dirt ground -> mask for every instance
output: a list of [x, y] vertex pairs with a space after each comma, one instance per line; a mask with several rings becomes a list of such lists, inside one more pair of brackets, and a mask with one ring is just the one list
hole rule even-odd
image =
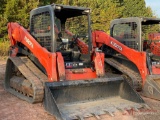
[[[0, 58], [0, 120], [55, 120], [55, 118], [47, 113], [44, 109], [42, 103], [35, 104], [31, 104], [19, 99], [16, 97], [5, 91], [3, 86], [4, 76], [5, 70], [6, 60]], [[108, 120], [152, 120], [160, 120], [160, 101], [153, 100], [146, 98], [143, 97], [145, 101], [150, 107], [150, 109], [146, 110], [139, 110], [138, 112], [134, 111], [128, 111], [123, 112], [115, 113], [115, 116], [111, 117], [109, 116], [105, 118], [101, 117], [103, 118], [103, 120], [107, 119]]]

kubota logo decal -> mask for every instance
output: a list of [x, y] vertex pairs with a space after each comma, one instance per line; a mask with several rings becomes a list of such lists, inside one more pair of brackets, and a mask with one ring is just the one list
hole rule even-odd
[[112, 41], [111, 40], [110, 44], [121, 51], [122, 51], [122, 47], [120, 46], [116, 43]]
[[33, 49], [33, 44], [25, 35], [24, 39], [28, 45], [29, 44]]

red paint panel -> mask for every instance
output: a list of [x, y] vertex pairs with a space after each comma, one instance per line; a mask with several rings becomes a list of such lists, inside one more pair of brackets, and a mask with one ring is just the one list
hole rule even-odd
[[160, 74], [160, 67], [152, 66], [152, 74]]
[[74, 69], [68, 69], [64, 70], [66, 71], [66, 80], [90, 80], [96, 78], [97, 78], [96, 73], [97, 72], [93, 71], [89, 68], [83, 68], [85, 69], [80, 69], [84, 71], [81, 73], [76, 73], [72, 70]]
[[94, 60], [95, 68], [97, 76], [104, 76], [105, 72], [104, 74], [104, 54], [102, 53], [97, 52], [96, 51]]
[[65, 78], [65, 71], [64, 60], [62, 54], [59, 52], [57, 52], [57, 66], [58, 72], [58, 76], [60, 80], [64, 80]]

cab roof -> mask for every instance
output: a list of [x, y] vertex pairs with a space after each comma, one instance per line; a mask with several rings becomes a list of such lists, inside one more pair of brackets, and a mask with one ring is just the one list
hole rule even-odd
[[56, 4], [52, 4], [52, 5], [54, 8], [55, 13], [58, 18], [68, 18], [78, 16], [85, 15], [86, 13], [86, 15], [90, 13], [90, 9], [88, 8], [74, 6], [64, 5]]

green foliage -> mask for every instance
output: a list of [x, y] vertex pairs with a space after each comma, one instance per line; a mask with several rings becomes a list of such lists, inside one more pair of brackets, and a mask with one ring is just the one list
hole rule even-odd
[[7, 35], [7, 23], [10, 22], [18, 22], [25, 27], [28, 27], [29, 23], [29, 14], [32, 9], [37, 7], [39, 4], [38, 0], [1, 0], [4, 2], [1, 2], [0, 7], [0, 35], [1, 38]]
[[29, 21], [29, 15], [30, 11], [38, 6], [39, 2], [36, 0], [8, 0], [6, 6], [4, 14], [6, 18], [7, 18], [9, 22], [18, 22], [24, 26], [24, 27], [28, 27]]
[[[110, 21], [117, 18], [126, 17], [153, 17], [153, 13], [150, 7], [146, 7], [145, 0], [85, 0], [36, 0], [1, 0], [0, 9], [0, 46], [1, 50], [0, 51], [7, 50], [8, 48], [9, 42], [5, 43], [4, 40], [7, 35], [7, 23], [10, 22], [16, 22], [20, 23], [24, 27], [28, 28], [29, 22], [29, 15], [31, 10], [39, 6], [42, 6], [54, 3], [57, 4], [61, 4], [74, 6], [78, 6], [91, 8], [91, 13], [92, 29], [94, 30], [99, 29], [97, 30], [102, 30], [106, 32], [109, 32], [110, 25]], [[75, 19], [72, 23], [75, 27], [79, 27], [80, 32], [85, 27], [80, 27], [82, 26], [86, 26], [86, 24], [82, 21], [84, 20], [79, 19], [79, 21]], [[155, 28], [159, 30], [157, 26], [153, 26], [146, 32], [155, 30]], [[75, 23], [82, 23], [80, 26]], [[6, 46], [5, 48], [3, 47]]]
[[35, 8], [39, 5], [40, 6], [49, 4], [54, 3], [59, 4], [63, 4], [77, 6], [88, 7], [92, 9], [92, 15], [91, 13], [92, 21], [92, 28], [94, 29], [98, 29], [106, 31], [110, 30], [109, 29], [109, 24], [112, 19], [123, 17], [140, 16], [146, 16], [151, 17], [152, 15], [152, 10], [148, 7], [145, 6], [145, 1], [143, 0], [96, 0], [90, 0], [86, 1], [82, 0], [3, 0], [1, 1], [0, 10], [1, 14], [0, 18], [1, 22], [0, 23], [1, 30], [0, 32], [2, 37], [5, 30], [6, 32], [6, 28], [3, 26], [6, 26], [6, 23], [11, 21], [14, 22], [18, 22], [24, 26], [24, 27], [28, 27], [29, 21], [29, 13], [31, 9]]
[[122, 7], [119, 2], [111, 0], [99, 0], [95, 5], [94, 2], [91, 6], [93, 10], [92, 15], [92, 23], [93, 23], [92, 27], [93, 31], [95, 29], [102, 30], [107, 32], [109, 29], [110, 25], [110, 21], [116, 18], [117, 18], [121, 17], [122, 9]]
[[145, 1], [143, 0], [86, 0], [88, 1], [82, 0], [1, 0], [0, 9], [0, 37], [2, 38], [7, 35], [7, 22], [18, 22], [22, 25], [27, 28], [29, 24], [29, 14], [32, 9], [41, 6], [54, 3], [75, 6], [79, 6], [91, 8], [92, 13], [91, 11], [92, 28], [93, 30], [97, 29], [102, 30], [107, 32], [109, 31], [110, 21], [113, 19], [123, 17], [139, 16], [148, 17], [152, 17], [153, 15], [152, 11], [150, 7], [146, 7]]
[[5, 35], [6, 31], [6, 24], [8, 20], [7, 19], [6, 17], [5, 19], [4, 12], [5, 10], [6, 0], [1, 0], [0, 9], [0, 38], [1, 38]]
[[147, 8], [145, 2], [145, 0], [124, 0], [123, 3], [124, 8], [123, 9], [123, 17], [152, 17], [152, 11], [148, 9], [150, 9], [151, 8]]
[[9, 43], [8, 39], [0, 39], [0, 56], [7, 56], [8, 54], [9, 47], [10, 45], [10, 41]]

